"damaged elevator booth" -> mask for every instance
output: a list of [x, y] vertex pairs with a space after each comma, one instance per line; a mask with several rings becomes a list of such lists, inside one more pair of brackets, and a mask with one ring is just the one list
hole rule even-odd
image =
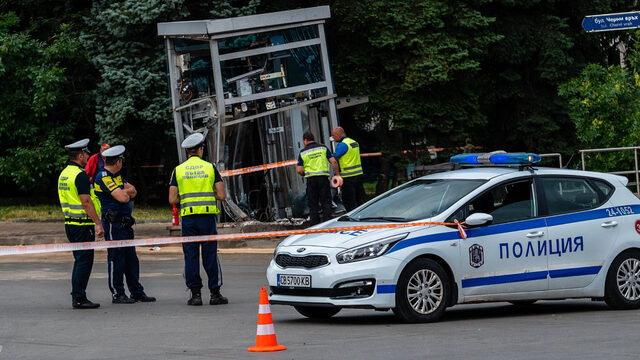
[[[311, 131], [319, 143], [329, 144], [330, 130], [337, 125], [335, 98], [330, 72], [323, 23], [331, 16], [328, 5], [310, 8], [225, 19], [158, 23], [158, 35], [165, 39], [177, 147], [181, 162], [185, 160], [186, 155], [180, 145], [184, 138], [197, 131], [205, 134], [207, 141], [206, 157], [223, 171], [296, 159], [301, 148], [303, 132]], [[236, 220], [248, 216], [261, 221], [270, 221], [284, 218], [303, 217], [306, 207], [304, 181], [296, 173], [294, 165], [268, 170], [227, 177], [225, 183], [228, 195], [223, 207], [229, 217]]]

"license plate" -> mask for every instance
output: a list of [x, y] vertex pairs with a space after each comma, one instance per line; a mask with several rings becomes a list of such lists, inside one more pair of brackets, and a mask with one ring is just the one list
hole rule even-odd
[[277, 279], [277, 285], [280, 286], [292, 287], [305, 288], [311, 288], [311, 275], [292, 275], [278, 274]]

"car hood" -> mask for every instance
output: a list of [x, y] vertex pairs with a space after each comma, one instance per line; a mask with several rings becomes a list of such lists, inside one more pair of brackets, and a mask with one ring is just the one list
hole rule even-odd
[[[422, 224], [421, 226], [377, 229], [353, 230], [348, 230], [339, 232], [312, 234], [290, 236], [281, 242], [279, 247], [286, 246], [310, 246], [348, 249], [387, 237], [414, 231], [428, 227]], [[380, 222], [348, 222], [333, 220], [313, 227], [310, 229], [358, 226], [366, 225], [389, 224], [396, 224], [398, 223]]]

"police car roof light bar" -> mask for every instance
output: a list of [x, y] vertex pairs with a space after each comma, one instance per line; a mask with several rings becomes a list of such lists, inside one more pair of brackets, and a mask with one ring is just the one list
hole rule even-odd
[[462, 165], [529, 165], [541, 161], [541, 155], [530, 153], [507, 153], [503, 151], [495, 151], [488, 153], [464, 154], [455, 155], [451, 157], [450, 162]]

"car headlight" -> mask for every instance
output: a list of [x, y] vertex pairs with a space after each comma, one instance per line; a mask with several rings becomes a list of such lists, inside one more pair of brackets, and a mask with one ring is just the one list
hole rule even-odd
[[338, 263], [347, 263], [369, 259], [381, 256], [385, 253], [399, 241], [407, 237], [409, 233], [400, 234], [381, 239], [361, 246], [343, 251], [337, 254], [336, 257]]

